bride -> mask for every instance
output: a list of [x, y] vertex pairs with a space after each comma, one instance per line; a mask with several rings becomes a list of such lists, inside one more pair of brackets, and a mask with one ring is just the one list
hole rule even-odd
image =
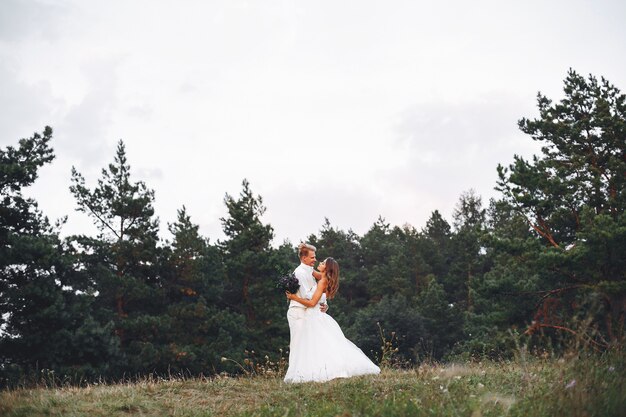
[[322, 382], [337, 378], [342, 378], [368, 374], [378, 374], [381, 370], [358, 347], [345, 337], [337, 322], [328, 314], [321, 312], [319, 308], [311, 308], [325, 303], [327, 299], [332, 299], [337, 292], [339, 284], [339, 265], [334, 259], [329, 257], [318, 266], [321, 277], [315, 286], [307, 294], [306, 299], [290, 293], [286, 293], [288, 299], [294, 300], [308, 307], [305, 311], [302, 326], [297, 339], [292, 341], [289, 365], [284, 381], [289, 383], [312, 381]]

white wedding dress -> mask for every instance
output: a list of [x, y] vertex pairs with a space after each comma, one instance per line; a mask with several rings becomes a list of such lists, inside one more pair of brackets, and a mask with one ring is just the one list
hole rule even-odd
[[[322, 382], [337, 378], [344, 378], [361, 375], [380, 373], [380, 368], [373, 363], [356, 345], [346, 338], [336, 321], [326, 313], [321, 313], [319, 303], [324, 303], [327, 297], [323, 293], [318, 305], [305, 310], [301, 329], [296, 340], [292, 340], [289, 361], [289, 365], [284, 381], [290, 383], [305, 382], [309, 381]], [[309, 292], [308, 299], [314, 293], [315, 287]]]

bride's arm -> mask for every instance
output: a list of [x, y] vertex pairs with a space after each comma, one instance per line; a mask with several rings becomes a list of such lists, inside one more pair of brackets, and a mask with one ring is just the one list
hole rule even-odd
[[311, 300], [301, 298], [294, 294], [286, 293], [288, 299], [294, 300], [308, 307], [312, 307], [316, 305], [319, 301], [322, 295], [325, 290], [327, 285], [327, 281], [320, 281], [317, 286], [317, 288], [311, 299]]
[[322, 273], [315, 270], [312, 273], [314, 277], [316, 280], [320, 280], [322, 276]]

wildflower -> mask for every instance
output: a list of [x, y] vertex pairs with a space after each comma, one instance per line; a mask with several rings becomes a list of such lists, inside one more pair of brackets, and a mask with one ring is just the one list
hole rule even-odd
[[226, 357], [221, 357], [221, 362], [224, 362], [228, 360]]
[[608, 371], [612, 372], [616, 369], [615, 368], [614, 366], [610, 366], [608, 369]]
[[570, 389], [574, 387], [576, 385], [576, 381], [577, 380], [573, 379], [565, 386], [566, 389]]

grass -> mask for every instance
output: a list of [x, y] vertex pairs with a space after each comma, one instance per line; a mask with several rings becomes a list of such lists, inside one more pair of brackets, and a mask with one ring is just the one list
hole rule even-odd
[[360, 377], [323, 383], [285, 384], [280, 377], [257, 376], [236, 378], [228, 377], [162, 380], [149, 378], [139, 382], [104, 385], [92, 384], [85, 387], [25, 388], [0, 392], [0, 415], [5, 416], [464, 416], [472, 417], [491, 416], [626, 416], [626, 359], [622, 353], [596, 357], [560, 359], [533, 359], [514, 362], [487, 362], [420, 366], [409, 370], [385, 369], [380, 375]]

